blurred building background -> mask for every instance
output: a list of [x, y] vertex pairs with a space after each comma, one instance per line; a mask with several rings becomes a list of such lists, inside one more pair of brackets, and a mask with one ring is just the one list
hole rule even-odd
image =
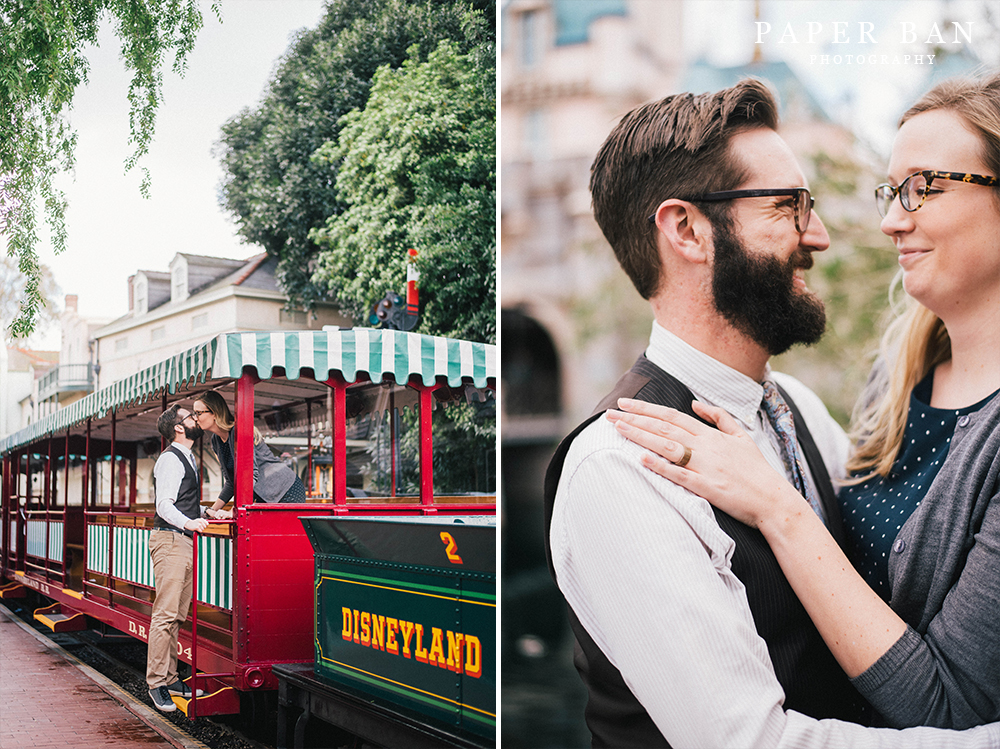
[[[840, 67], [822, 73], [854, 77], [839, 96], [825, 95], [777, 43], [755, 44], [754, 33], [758, 19], [772, 24], [774, 41], [788, 23], [804, 26], [809, 9], [829, 13], [833, 2], [711, 2], [707, 0], [503, 0], [501, 18], [501, 324], [503, 518], [502, 523], [502, 739], [504, 747], [589, 747], [590, 736], [583, 723], [584, 689], [572, 666], [572, 643], [562, 603], [544, 564], [542, 490], [545, 467], [557, 442], [586, 416], [647, 345], [652, 313], [621, 271], [591, 214], [589, 167], [602, 141], [621, 116], [638, 104], [681, 91], [701, 92], [722, 89], [749, 75], [766, 79], [781, 98], [782, 134], [799, 159], [832, 240], [831, 248], [818, 256], [808, 282], [827, 302], [828, 332], [818, 347], [792, 350], [773, 365], [802, 379], [821, 395], [836, 418], [844, 425], [866, 376], [888, 304], [887, 291], [898, 264], [891, 243], [879, 231], [871, 190], [883, 180], [891, 136], [876, 142], [857, 125], [874, 117], [863, 91], [879, 84], [896, 88], [898, 103], [887, 102], [886, 131], [913, 100], [938, 79], [973, 69], [980, 61], [968, 44], [928, 44], [922, 31], [912, 51], [936, 54], [936, 65], [917, 70]], [[915, 21], [919, 30], [935, 21], [944, 29], [951, 19], [995, 20], [995, 2], [967, 4], [940, 2]], [[728, 54], [690, 45], [693, 14], [701, 26], [718, 24], [717, 44]], [[885, 44], [907, 3], [880, 2]], [[816, 50], [824, 55], [842, 51], [826, 45]]]

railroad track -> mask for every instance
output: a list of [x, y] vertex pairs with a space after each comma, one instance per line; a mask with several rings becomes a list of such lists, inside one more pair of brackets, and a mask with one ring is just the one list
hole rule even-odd
[[[145, 645], [123, 634], [103, 634], [96, 630], [66, 633], [54, 633], [33, 619], [30, 599], [4, 601], [4, 605], [24, 623], [109, 679], [140, 702], [152, 708], [144, 676], [146, 652]], [[159, 714], [181, 732], [212, 749], [273, 749], [275, 740], [273, 735], [275, 723], [259, 716], [255, 722], [262, 725], [265, 735], [255, 738], [245, 735], [240, 716], [199, 717], [192, 721], [179, 711]]]

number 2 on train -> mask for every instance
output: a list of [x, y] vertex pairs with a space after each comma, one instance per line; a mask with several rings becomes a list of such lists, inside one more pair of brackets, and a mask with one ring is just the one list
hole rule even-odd
[[449, 561], [456, 564], [464, 564], [457, 552], [457, 544], [449, 532], [441, 532], [440, 535], [442, 542], [446, 544], [446, 554]]

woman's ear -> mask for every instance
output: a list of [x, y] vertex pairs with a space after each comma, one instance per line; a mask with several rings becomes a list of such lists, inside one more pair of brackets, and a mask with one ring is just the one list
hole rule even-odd
[[654, 215], [655, 224], [659, 233], [666, 241], [675, 255], [690, 263], [698, 264], [707, 262], [711, 252], [711, 240], [710, 225], [706, 218], [692, 203], [670, 198], [659, 205]]

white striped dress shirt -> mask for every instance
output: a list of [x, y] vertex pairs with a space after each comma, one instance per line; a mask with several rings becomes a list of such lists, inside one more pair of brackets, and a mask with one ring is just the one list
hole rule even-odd
[[[154, 466], [154, 473], [156, 493], [155, 499], [156, 513], [169, 523], [182, 530], [190, 519], [176, 508], [175, 504], [185, 472], [185, 468], [176, 454], [166, 449], [157, 460]], [[172, 443], [186, 457], [197, 475], [197, 465], [192, 451], [184, 445]]]
[[[588, 632], [620, 673], [672, 747], [849, 747], [864, 746], [933, 747], [998, 746], [1000, 731], [997, 724], [960, 733], [928, 728], [874, 729], [836, 720], [817, 720], [782, 708], [784, 693], [776, 678], [764, 641], [758, 636], [742, 585], [729, 568], [735, 543], [718, 526], [709, 503], [641, 466], [643, 449], [621, 438], [607, 419], [599, 418], [576, 438], [566, 457], [551, 523], [550, 542], [560, 589]], [[725, 408], [743, 424], [772, 466], [783, 473], [777, 438], [760, 412], [762, 385], [698, 351], [654, 323], [647, 357], [685, 384], [702, 401]], [[767, 373], [787, 390], [807, 423], [832, 476], [841, 475], [849, 441], [816, 395], [790, 376]]]

